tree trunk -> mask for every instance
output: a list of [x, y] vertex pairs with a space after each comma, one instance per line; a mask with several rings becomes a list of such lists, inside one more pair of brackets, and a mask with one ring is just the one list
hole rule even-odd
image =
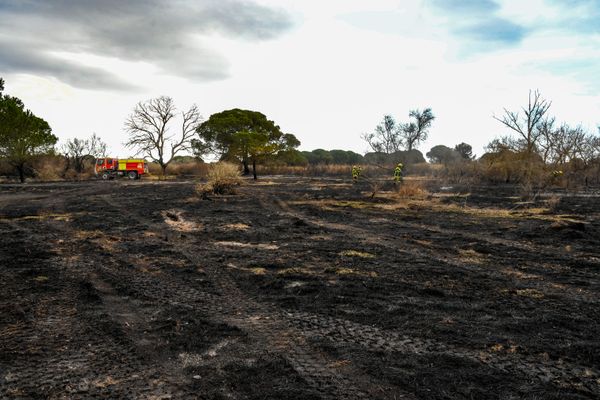
[[16, 166], [17, 170], [19, 174], [19, 178], [21, 183], [24, 183], [25, 181], [24, 168], [24, 164], [20, 164]]
[[82, 158], [78, 158], [80, 159], [76, 159], [76, 169], [77, 173], [83, 173], [85, 168], [84, 163], [84, 159]]
[[256, 165], [256, 160], [253, 159], [252, 163], [253, 179], [256, 180], [257, 180]]
[[161, 166], [162, 176], [163, 179], [166, 179], [166, 171], [168, 164], [165, 164], [161, 163], [160, 166]]
[[242, 159], [243, 167], [243, 175], [245, 175], [245, 176], [250, 174], [250, 172], [248, 164], [248, 160], [244, 159], [243, 161]]

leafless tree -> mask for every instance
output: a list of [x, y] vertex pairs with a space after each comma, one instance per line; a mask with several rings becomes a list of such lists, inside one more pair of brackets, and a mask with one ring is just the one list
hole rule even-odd
[[486, 152], [491, 153], [499, 153], [507, 151], [515, 151], [515, 149], [519, 147], [519, 143], [513, 138], [509, 136], [501, 136], [503, 137], [496, 138], [486, 145], [485, 148]]
[[93, 159], [99, 157], [105, 156], [106, 154], [107, 145], [94, 132], [91, 137], [87, 139], [80, 139], [76, 138], [68, 140], [64, 145], [62, 149], [63, 152], [68, 161], [67, 168], [73, 167], [76, 172], [80, 173], [84, 171], [86, 159]]
[[403, 126], [401, 131], [406, 148], [406, 150], [410, 151], [418, 146], [420, 142], [425, 141], [428, 136], [428, 131], [435, 117], [432, 112], [431, 108], [428, 108], [423, 111], [417, 110], [410, 111], [409, 116], [415, 120], [408, 123]]
[[400, 150], [402, 146], [401, 125], [397, 124], [394, 118], [390, 115], [385, 115], [381, 123], [376, 127], [374, 132], [362, 134], [362, 137], [369, 145], [374, 152], [389, 154], [391, 154]]
[[126, 146], [132, 148], [160, 165], [164, 177], [168, 165], [176, 154], [183, 151], [190, 150], [191, 140], [198, 125], [202, 122], [202, 118], [196, 105], [191, 106], [189, 110], [181, 113], [181, 130], [177, 135], [170, 132], [170, 122], [175, 118], [177, 111], [172, 98], [166, 96], [162, 96], [157, 98], [138, 103], [126, 121], [125, 127], [130, 136]]
[[538, 90], [529, 92], [529, 99], [527, 108], [522, 108], [523, 116], [519, 110], [515, 112], [504, 109], [504, 114], [501, 119], [495, 116], [493, 117], [510, 129], [516, 132], [525, 143], [525, 150], [528, 155], [532, 155], [535, 150], [535, 146], [540, 136], [539, 124], [543, 121], [552, 103], [542, 98]]
[[554, 117], [550, 118], [546, 118], [538, 124], [538, 130], [540, 138], [538, 146], [544, 163], [548, 163], [553, 157], [553, 153], [554, 151], [556, 138], [555, 137], [556, 130], [555, 123], [556, 121]]
[[600, 162], [600, 128], [598, 133], [587, 133], [584, 138], [583, 143], [580, 147], [580, 156], [585, 163], [596, 162]]
[[567, 124], [563, 124], [559, 127], [552, 129], [552, 125], [542, 124], [540, 130], [541, 135], [539, 140], [545, 162], [549, 162], [558, 165], [563, 164], [578, 158], [583, 160], [583, 156], [587, 140], [587, 135], [582, 126], [572, 127]]

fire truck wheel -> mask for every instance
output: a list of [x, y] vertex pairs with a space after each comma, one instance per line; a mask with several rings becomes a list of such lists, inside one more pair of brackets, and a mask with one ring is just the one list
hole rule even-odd
[[110, 174], [107, 172], [103, 172], [101, 176], [102, 180], [109, 180], [110, 178]]
[[137, 175], [138, 175], [136, 171], [129, 171], [127, 175], [130, 180], [134, 180], [137, 179]]

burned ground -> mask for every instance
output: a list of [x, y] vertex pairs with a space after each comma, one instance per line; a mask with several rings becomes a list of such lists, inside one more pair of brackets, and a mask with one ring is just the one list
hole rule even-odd
[[600, 397], [600, 246], [600, 203], [594, 195], [548, 194], [530, 202], [522, 202], [512, 187], [430, 188], [433, 195], [407, 201], [384, 191], [371, 200], [367, 188], [338, 180], [277, 178], [243, 186], [237, 195], [200, 200], [191, 182], [95, 182], [0, 187], [0, 314], [0, 398], [158, 398], [321, 399], [325, 398], [434, 399], [591, 399]]

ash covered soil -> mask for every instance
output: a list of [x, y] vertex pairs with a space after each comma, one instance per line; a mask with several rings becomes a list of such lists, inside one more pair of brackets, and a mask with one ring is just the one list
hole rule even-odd
[[96, 182], [0, 186], [0, 398], [33, 398], [382, 399], [595, 399], [600, 398], [600, 197], [586, 195], [550, 196], [523, 205], [515, 195], [515, 187], [480, 187], [447, 189], [419, 199], [400, 199], [385, 191], [370, 200], [368, 187], [331, 179], [266, 178], [240, 188], [237, 195], [201, 200], [195, 195], [193, 182]]

